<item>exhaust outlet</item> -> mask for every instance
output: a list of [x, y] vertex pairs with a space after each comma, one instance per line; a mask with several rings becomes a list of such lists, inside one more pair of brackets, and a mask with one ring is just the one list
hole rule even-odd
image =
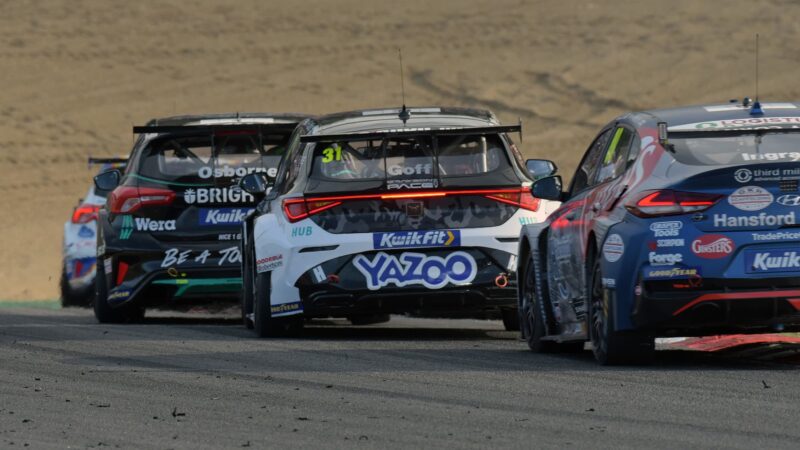
[[505, 273], [501, 273], [494, 280], [497, 287], [502, 289], [508, 286], [508, 281], [509, 283], [508, 277]]

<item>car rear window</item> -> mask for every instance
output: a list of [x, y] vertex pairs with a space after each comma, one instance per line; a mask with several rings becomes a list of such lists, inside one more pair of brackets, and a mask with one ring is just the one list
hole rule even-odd
[[383, 140], [357, 140], [334, 142], [319, 142], [314, 145], [311, 178], [334, 181], [357, 180], [385, 180], [389, 183], [395, 181], [478, 176], [510, 167], [505, 145], [498, 135], [467, 135], [463, 136], [438, 136], [434, 145], [434, 138], [430, 136], [396, 137]]
[[160, 136], [151, 140], [142, 152], [140, 168], [138, 175], [168, 182], [195, 183], [217, 183], [221, 180], [231, 182], [248, 173], [263, 172], [274, 178], [279, 163], [285, 151], [289, 135], [262, 135], [250, 132], [233, 132], [229, 134], [194, 136]]
[[795, 162], [800, 161], [800, 134], [791, 132], [787, 133], [774, 132], [742, 133], [710, 133], [683, 133], [669, 136], [669, 141], [674, 150], [674, 157], [683, 164], [696, 165], [732, 165], [754, 163], [787, 162]]

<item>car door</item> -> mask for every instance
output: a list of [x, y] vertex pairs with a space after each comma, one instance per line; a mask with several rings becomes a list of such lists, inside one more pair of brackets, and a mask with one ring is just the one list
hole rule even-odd
[[572, 324], [579, 323], [585, 316], [585, 306], [581, 304], [584, 296], [583, 292], [585, 283], [583, 270], [578, 270], [583, 264], [584, 255], [582, 250], [584, 223], [583, 217], [586, 202], [597, 177], [597, 170], [607, 148], [612, 129], [607, 127], [596, 138], [585, 154], [572, 179], [565, 203], [554, 213], [548, 236], [548, 272], [551, 301], [556, 321], [561, 324], [563, 333]]

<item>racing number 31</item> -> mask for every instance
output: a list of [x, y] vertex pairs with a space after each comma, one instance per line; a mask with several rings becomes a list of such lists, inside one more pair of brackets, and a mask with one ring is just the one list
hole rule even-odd
[[342, 154], [341, 147], [337, 144], [333, 144], [323, 150], [323, 163], [329, 163], [333, 161], [341, 161], [341, 152]]

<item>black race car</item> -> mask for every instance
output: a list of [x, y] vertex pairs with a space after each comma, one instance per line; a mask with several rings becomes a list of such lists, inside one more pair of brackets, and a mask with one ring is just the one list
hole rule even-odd
[[211, 300], [238, 300], [241, 284], [239, 239], [241, 221], [254, 209], [255, 197], [239, 188], [236, 182], [244, 175], [257, 172], [272, 178], [276, 173], [278, 164], [287, 147], [289, 137], [299, 121], [307, 116], [290, 114], [262, 114], [258, 113], [170, 117], [152, 121], [143, 127], [135, 127], [133, 132], [139, 134], [124, 173], [114, 170], [94, 177], [98, 189], [112, 190], [98, 216], [96, 297], [93, 310], [99, 322], [126, 322], [142, 318], [146, 307], [192, 305]]

